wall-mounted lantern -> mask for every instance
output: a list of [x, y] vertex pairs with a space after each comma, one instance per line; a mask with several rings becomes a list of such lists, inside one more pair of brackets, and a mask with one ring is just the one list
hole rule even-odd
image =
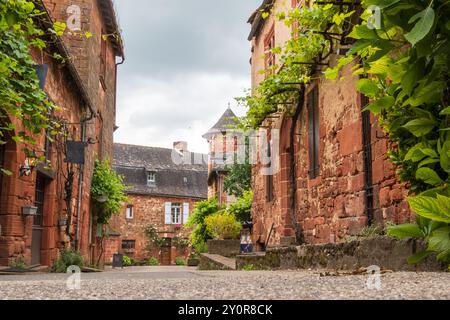
[[25, 206], [27, 207], [22, 207], [22, 214], [25, 216], [33, 216], [37, 215], [38, 208], [34, 206]]
[[24, 161], [24, 163], [19, 168], [19, 176], [21, 177], [26, 176], [30, 176], [35, 167], [34, 165], [30, 165], [30, 162], [28, 158]]

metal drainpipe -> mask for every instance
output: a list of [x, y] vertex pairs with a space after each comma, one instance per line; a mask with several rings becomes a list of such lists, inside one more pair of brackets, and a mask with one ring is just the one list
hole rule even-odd
[[[362, 132], [363, 152], [364, 158], [365, 192], [365, 204], [368, 221], [369, 226], [373, 224], [374, 217], [373, 210], [374, 212], [373, 203], [373, 184], [372, 173], [373, 175], [372, 166], [372, 144], [371, 129], [370, 112], [366, 111], [362, 113]], [[369, 99], [363, 95], [361, 95], [361, 107], [362, 109], [369, 103]]]
[[[76, 251], [79, 251], [79, 236], [80, 228], [81, 210], [82, 200], [84, 189], [83, 191], [84, 171], [84, 165], [81, 165], [80, 168], [78, 183], [78, 193], [77, 214], [76, 232], [75, 239], [75, 245]], [[86, 120], [82, 120], [81, 131], [81, 140], [84, 144], [86, 141]]]

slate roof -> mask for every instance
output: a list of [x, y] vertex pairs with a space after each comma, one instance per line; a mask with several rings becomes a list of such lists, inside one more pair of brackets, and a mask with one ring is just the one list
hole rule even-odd
[[258, 35], [261, 30], [262, 27], [265, 23], [265, 19], [262, 18], [262, 12], [267, 11], [271, 9], [274, 3], [274, 0], [263, 0], [262, 4], [258, 8], [250, 17], [247, 22], [251, 24], [252, 27], [250, 33], [248, 37], [248, 41], [252, 40], [254, 36]]
[[[183, 158], [177, 151], [170, 149], [132, 145], [120, 144], [114, 144], [114, 152], [113, 167], [116, 172], [124, 177], [124, 182], [129, 188], [129, 193], [133, 194], [167, 196], [207, 199], [207, 155], [193, 153], [185, 154]], [[152, 186], [147, 185], [147, 171], [156, 173], [156, 184]]]
[[238, 122], [234, 113], [229, 106], [228, 108], [218, 121], [208, 132], [203, 135], [203, 138], [208, 139], [213, 135], [224, 131], [231, 130], [230, 127], [231, 126], [238, 124]]

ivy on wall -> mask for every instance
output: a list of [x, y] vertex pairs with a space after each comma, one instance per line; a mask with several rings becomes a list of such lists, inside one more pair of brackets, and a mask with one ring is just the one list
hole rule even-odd
[[[0, 0], [0, 124], [0, 143], [6, 143], [7, 136], [17, 142], [21, 142], [30, 147], [25, 149], [28, 155], [32, 155], [31, 149], [36, 143], [35, 136], [45, 130], [55, 136], [60, 128], [60, 123], [52, 119], [52, 114], [57, 108], [47, 97], [45, 93], [41, 90], [35, 67], [37, 67], [30, 54], [30, 48], [44, 49], [46, 45], [42, 38], [44, 31], [37, 27], [34, 18], [43, 14], [36, 9], [32, 1], [20, 0]], [[13, 117], [19, 120], [22, 125], [19, 129], [8, 121], [8, 117]], [[1, 167], [0, 170], [4, 173], [11, 174]]]

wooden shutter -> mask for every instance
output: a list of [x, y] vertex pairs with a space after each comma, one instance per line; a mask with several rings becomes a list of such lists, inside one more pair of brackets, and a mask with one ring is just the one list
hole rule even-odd
[[189, 210], [190, 208], [189, 203], [184, 203], [183, 206], [183, 224], [186, 224], [189, 218]]
[[172, 224], [171, 213], [171, 208], [172, 204], [170, 202], [166, 202], [165, 205], [165, 224]]
[[309, 142], [309, 157], [310, 165], [309, 174], [311, 179], [316, 178], [319, 174], [320, 169], [319, 164], [319, 146], [320, 142], [319, 121], [319, 101], [318, 90], [317, 86], [308, 94], [308, 100], [307, 104], [308, 108], [308, 120]]

